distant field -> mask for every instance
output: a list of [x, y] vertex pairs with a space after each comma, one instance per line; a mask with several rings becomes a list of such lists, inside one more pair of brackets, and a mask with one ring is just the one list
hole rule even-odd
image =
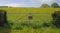
[[[37, 21], [35, 23], [39, 24], [38, 23], [40, 24], [44, 22], [48, 22], [47, 23], [51, 21], [52, 19], [51, 14], [56, 10], [60, 11], [60, 8], [0, 8], [2, 10], [6, 10], [7, 12], [7, 16], [9, 23], [14, 23], [13, 27], [12, 25], [11, 33], [18, 33], [16, 32], [21, 33], [59, 33], [60, 32], [59, 29], [55, 28], [52, 29], [51, 27], [46, 28], [34, 29], [30, 27], [26, 27], [26, 26], [22, 29], [24, 30], [15, 30], [13, 29], [17, 26], [20, 26], [20, 23], [23, 22], [30, 21], [27, 19], [29, 18], [27, 18], [29, 14], [8, 14], [11, 13], [20, 13], [24, 12], [22, 13], [30, 12], [35, 13], [33, 12], [37, 13], [40, 12], [42, 14], [31, 14], [33, 17], [32, 21], [31, 19], [30, 22], [32, 22]], [[22, 19], [22, 20], [21, 21], [21, 19]], [[38, 21], [40, 22], [37, 22]]]

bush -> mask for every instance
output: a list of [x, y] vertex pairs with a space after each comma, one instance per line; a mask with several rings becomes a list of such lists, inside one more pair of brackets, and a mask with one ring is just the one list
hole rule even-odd
[[56, 21], [52, 23], [55, 27], [60, 28], [60, 22], [59, 22]]
[[5, 10], [0, 10], [0, 27], [3, 27], [5, 23], [9, 23], [7, 22], [7, 18], [6, 14], [7, 14]]
[[52, 14], [53, 22], [52, 23], [55, 27], [60, 28], [60, 11], [56, 11]]

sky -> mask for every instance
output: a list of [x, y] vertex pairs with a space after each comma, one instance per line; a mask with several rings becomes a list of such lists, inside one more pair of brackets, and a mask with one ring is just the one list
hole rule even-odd
[[58, 3], [60, 6], [60, 0], [0, 0], [0, 6], [5, 6], [18, 7], [40, 7], [41, 5], [46, 3], [50, 5], [54, 2]]

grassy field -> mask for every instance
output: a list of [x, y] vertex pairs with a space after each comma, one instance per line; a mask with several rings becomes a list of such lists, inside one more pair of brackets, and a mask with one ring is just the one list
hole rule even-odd
[[[0, 8], [2, 10], [6, 10], [7, 12], [7, 16], [9, 23], [9, 24], [11, 28], [12, 29], [4, 27], [4, 29], [2, 28], [3, 29], [0, 28], [1, 31], [4, 31], [0, 33], [8, 33], [6, 32], [13, 33], [60, 33], [60, 29], [57, 28], [53, 26], [52, 25], [48, 27], [44, 27], [43, 23], [50, 23], [52, 20], [51, 14], [56, 10], [60, 11], [60, 8]], [[21, 13], [24, 12], [22, 13], [30, 12], [35, 13], [33, 12], [37, 13], [40, 12], [42, 14], [30, 14], [34, 17], [33, 18], [32, 20], [28, 20], [28, 18], [26, 18], [30, 15], [28, 14], [8, 14], [11, 13]]]

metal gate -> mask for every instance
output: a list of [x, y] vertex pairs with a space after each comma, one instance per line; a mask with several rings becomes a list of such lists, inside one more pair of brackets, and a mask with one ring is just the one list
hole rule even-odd
[[19, 23], [17, 22], [29, 21], [38, 21], [43, 22], [47, 22], [51, 21], [51, 13], [47, 12], [10, 12], [12, 13], [8, 12], [7, 15], [9, 21], [14, 21], [16, 24], [16, 22]]

